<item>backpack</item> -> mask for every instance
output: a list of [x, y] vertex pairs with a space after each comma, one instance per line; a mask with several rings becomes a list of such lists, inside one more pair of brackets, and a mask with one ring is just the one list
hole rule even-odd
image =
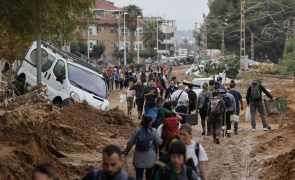
[[176, 118], [172, 117], [174, 118], [165, 118], [163, 122], [162, 133], [162, 137], [163, 141], [165, 141], [174, 136], [175, 135], [179, 134], [179, 123]]
[[220, 115], [222, 113], [222, 109], [219, 103], [221, 99], [216, 98], [212, 98], [214, 99], [211, 99], [210, 105], [211, 111], [210, 113], [213, 115]]
[[152, 128], [145, 127], [141, 127], [138, 133], [137, 133], [135, 142], [136, 146], [136, 150], [139, 151], [143, 152], [148, 150], [152, 147], [153, 139], [153, 132]]
[[[165, 179], [169, 179], [172, 173], [172, 170], [168, 169], [167, 166], [163, 167], [159, 172], [159, 179], [163, 180]], [[193, 169], [189, 167], [187, 167], [186, 170], [187, 174], [186, 175], [188, 180], [193, 180]]]
[[259, 84], [255, 84], [257, 85], [252, 85], [251, 88], [251, 96], [253, 101], [260, 101], [261, 99], [261, 92], [259, 86]]
[[202, 109], [207, 110], [209, 105], [210, 98], [210, 94], [206, 95], [208, 96], [204, 95], [205, 97], [203, 104], [203, 105]]
[[226, 108], [230, 108], [232, 106], [232, 102], [230, 98], [231, 97], [229, 97], [225, 95], [225, 96], [222, 97], [223, 100], [226, 107]]
[[191, 110], [194, 110], [195, 108], [197, 97], [196, 93], [194, 91], [190, 90], [187, 91], [187, 92], [189, 99], [189, 106]]

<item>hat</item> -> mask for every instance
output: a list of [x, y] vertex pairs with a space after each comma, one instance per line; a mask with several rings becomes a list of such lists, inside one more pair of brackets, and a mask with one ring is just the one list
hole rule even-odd
[[227, 93], [227, 91], [223, 88], [219, 89], [218, 88], [218, 92], [222, 94], [223, 93]]

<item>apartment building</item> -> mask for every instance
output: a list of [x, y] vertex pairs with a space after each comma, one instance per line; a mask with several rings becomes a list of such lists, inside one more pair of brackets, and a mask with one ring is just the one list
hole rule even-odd
[[[113, 53], [117, 48], [122, 50], [124, 47], [124, 24], [123, 13], [120, 8], [115, 6], [113, 2], [110, 2], [106, 0], [96, 0], [95, 5], [92, 10], [94, 15], [93, 19], [88, 21], [88, 25], [86, 31], [84, 31], [82, 35], [82, 40], [88, 43], [89, 49], [91, 54], [92, 52], [93, 45], [104, 44], [106, 48], [102, 58], [107, 61], [117, 60], [113, 55]], [[134, 44], [135, 48], [140, 50], [144, 49], [142, 40], [143, 32], [143, 24], [144, 26], [143, 20], [139, 19], [138, 27], [135, 33], [136, 36]], [[125, 32], [126, 40], [126, 48], [130, 48], [130, 32], [126, 26]], [[137, 36], [139, 36], [139, 41], [137, 41]]]

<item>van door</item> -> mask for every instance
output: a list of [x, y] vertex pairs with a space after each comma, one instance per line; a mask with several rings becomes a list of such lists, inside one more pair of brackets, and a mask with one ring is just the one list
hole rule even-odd
[[58, 60], [54, 65], [48, 72], [47, 70], [47, 75], [45, 76], [44, 81], [48, 88], [48, 95], [51, 100], [53, 100], [55, 97], [60, 96], [63, 100], [66, 96], [64, 89], [64, 85], [63, 85], [66, 78], [66, 69], [65, 62], [62, 60]]

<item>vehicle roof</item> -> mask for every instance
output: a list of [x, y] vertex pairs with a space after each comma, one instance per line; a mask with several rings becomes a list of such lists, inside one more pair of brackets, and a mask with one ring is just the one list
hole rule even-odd
[[[74, 54], [65, 52], [57, 48], [53, 45], [47, 42], [42, 41], [41, 45], [43, 45], [43, 47], [48, 49], [54, 53], [60, 58], [64, 59], [65, 60], [69, 63], [76, 65], [86, 70], [88, 70], [104, 78], [103, 73], [97, 68], [93, 66], [87, 62], [82, 58]], [[35, 40], [32, 44], [37, 46], [37, 42]]]

